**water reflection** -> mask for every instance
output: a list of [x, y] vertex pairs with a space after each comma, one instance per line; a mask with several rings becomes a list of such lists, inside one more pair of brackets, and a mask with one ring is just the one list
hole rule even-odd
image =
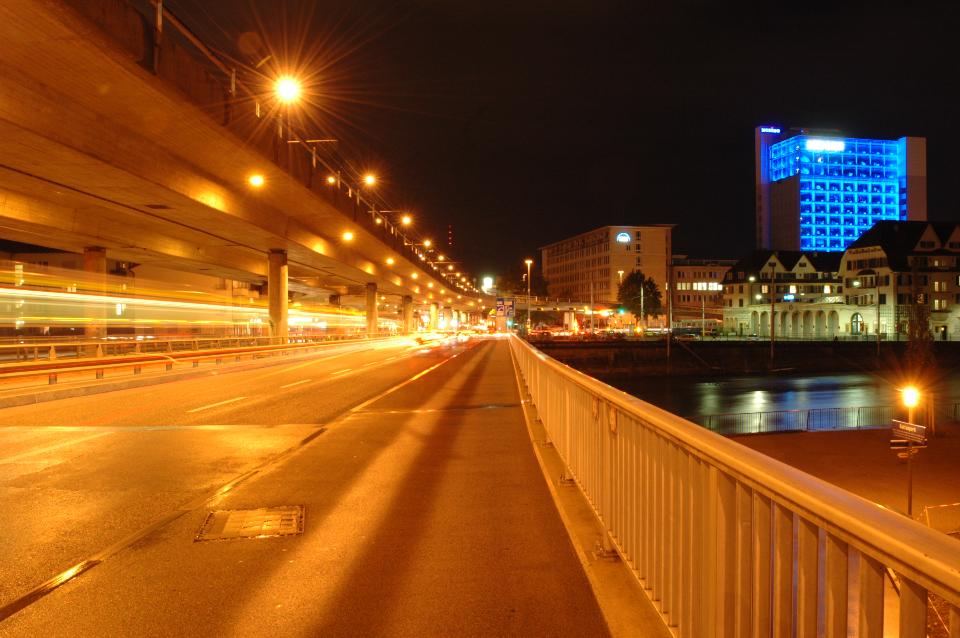
[[[614, 380], [612, 385], [681, 416], [803, 409], [895, 405], [900, 401], [896, 383], [877, 375], [845, 373], [832, 375], [737, 377], [718, 379], [703, 379], [672, 377]], [[960, 379], [950, 378], [934, 390], [939, 396], [952, 399], [960, 395]]]

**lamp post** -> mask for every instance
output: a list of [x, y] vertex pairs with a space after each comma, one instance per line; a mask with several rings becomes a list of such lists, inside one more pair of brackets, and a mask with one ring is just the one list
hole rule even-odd
[[[908, 416], [907, 420], [909, 424], [914, 424], [914, 408], [918, 404], [920, 396], [919, 390], [913, 386], [908, 386], [902, 389], [902, 400], [904, 404], [908, 409]], [[908, 440], [907, 462], [908, 468], [907, 511], [908, 516], [912, 519], [913, 489], [913, 474], [912, 465], [913, 449], [912, 440]]]
[[771, 309], [770, 312], [770, 359], [772, 363], [774, 359], [775, 327], [774, 313], [775, 311], [775, 264], [771, 262], [771, 277], [769, 290], [770, 294]]
[[880, 332], [880, 288], [879, 273], [875, 273], [874, 276], [875, 291], [876, 297], [876, 354], [879, 359], [880, 353], [880, 341], [881, 337]]
[[[621, 288], [622, 286], [622, 282], [624, 270], [618, 270], [618, 283]], [[619, 326], [622, 330], [623, 327], [623, 319], [620, 315]], [[619, 297], [620, 292], [618, 287], [618, 292], [617, 297]]]
[[533, 261], [532, 259], [526, 259], [524, 263], [526, 264], [527, 268], [527, 307], [526, 330], [526, 335], [529, 336], [532, 323], [531, 318], [531, 302], [530, 298], [531, 294], [531, 268]]

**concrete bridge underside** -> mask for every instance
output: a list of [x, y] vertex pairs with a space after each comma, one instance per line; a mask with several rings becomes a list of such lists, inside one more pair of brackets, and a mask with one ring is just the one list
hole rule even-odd
[[[0, 237], [79, 253], [92, 246], [105, 248], [111, 258], [260, 283], [269, 278], [268, 254], [284, 250], [290, 276], [335, 294], [366, 297], [372, 284], [379, 293], [411, 298], [414, 303], [445, 303], [468, 311], [468, 302], [383, 240], [343, 211], [352, 200], [322, 197], [253, 147], [277, 133], [272, 122], [256, 117], [253, 104], [240, 105], [237, 126], [229, 129], [134, 60], [128, 52], [64, 2], [9, 1], [0, 5], [0, 178]], [[255, 172], [265, 176], [265, 188], [251, 190], [246, 179]], [[347, 229], [356, 236], [349, 244], [339, 239]], [[235, 133], [245, 129], [248, 140]]]

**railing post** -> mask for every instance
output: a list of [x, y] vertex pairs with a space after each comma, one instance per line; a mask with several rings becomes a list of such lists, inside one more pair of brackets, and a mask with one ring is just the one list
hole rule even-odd
[[883, 565], [878, 561], [861, 552], [859, 559], [859, 638], [883, 638], [884, 610], [884, 579], [885, 571]]
[[924, 588], [900, 575], [901, 591], [899, 627], [899, 638], [926, 638], [927, 604], [927, 593]]
[[773, 563], [772, 602], [773, 630], [771, 635], [775, 638], [790, 638], [792, 634], [792, 600], [793, 580], [792, 576], [793, 542], [793, 513], [783, 506], [773, 503]]
[[826, 558], [825, 592], [826, 600], [825, 621], [827, 638], [843, 638], [847, 636], [848, 586], [848, 547], [846, 543], [832, 534], [826, 533]]
[[801, 518], [798, 522], [797, 595], [797, 636], [817, 636], [818, 587], [818, 568], [819, 528], [813, 523]]
[[733, 477], [718, 470], [714, 470], [715, 479], [715, 522], [716, 582], [717, 601], [716, 610], [716, 626], [718, 635], [727, 636], [736, 636], [738, 576], [738, 503], [737, 484]]

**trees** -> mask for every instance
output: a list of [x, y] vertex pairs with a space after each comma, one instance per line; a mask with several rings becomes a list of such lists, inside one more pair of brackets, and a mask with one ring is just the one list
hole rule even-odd
[[[640, 319], [642, 315], [648, 316], [662, 314], [662, 295], [656, 283], [651, 279], [647, 277], [640, 271], [631, 271], [623, 280], [619, 288], [617, 298], [619, 304]], [[641, 296], [643, 308], [641, 308]]]

